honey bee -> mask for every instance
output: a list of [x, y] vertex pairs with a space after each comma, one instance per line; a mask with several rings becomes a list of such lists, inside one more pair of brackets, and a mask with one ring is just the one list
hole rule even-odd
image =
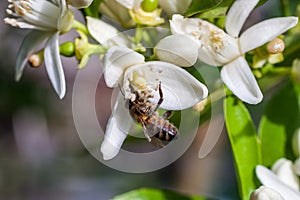
[[168, 119], [171, 115], [173, 111], [168, 111], [163, 114], [163, 116], [159, 116], [157, 110], [163, 101], [163, 95], [161, 87], [161, 83], [159, 83], [158, 88], [160, 97], [156, 106], [148, 100], [149, 98], [153, 98], [153, 94], [148, 94], [145, 91], [140, 93], [132, 88], [132, 91], [135, 96], [134, 100], [128, 99], [127, 103], [130, 115], [136, 122], [141, 124], [143, 128], [145, 136], [151, 143], [151, 138], [154, 139], [153, 136], [163, 141], [170, 141], [177, 135], [178, 131], [177, 127], [168, 121]]

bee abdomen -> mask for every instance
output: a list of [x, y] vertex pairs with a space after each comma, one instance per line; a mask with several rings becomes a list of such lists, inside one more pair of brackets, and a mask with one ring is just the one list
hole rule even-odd
[[157, 116], [151, 120], [154, 131], [154, 137], [156, 137], [162, 140], [166, 141], [170, 141], [177, 135], [178, 131], [177, 127], [175, 126], [167, 120], [166, 120], [159, 116]]

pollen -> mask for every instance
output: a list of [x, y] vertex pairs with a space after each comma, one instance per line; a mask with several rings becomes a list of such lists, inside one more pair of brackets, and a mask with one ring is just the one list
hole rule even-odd
[[213, 29], [211, 30], [210, 31], [210, 40], [211, 46], [214, 51], [218, 52], [224, 48], [227, 44], [225, 38], [224, 40], [225, 36], [225, 33], [221, 30]]
[[223, 30], [211, 25], [208, 22], [202, 21], [201, 20], [198, 24], [198, 30], [191, 32], [191, 35], [195, 37], [200, 43], [202, 47], [209, 49], [217, 53], [223, 50], [228, 44], [228, 43], [226, 40], [226, 34]]

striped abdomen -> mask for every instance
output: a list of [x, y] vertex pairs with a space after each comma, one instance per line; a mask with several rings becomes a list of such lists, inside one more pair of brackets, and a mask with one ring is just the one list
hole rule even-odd
[[146, 120], [148, 120], [148, 124], [147, 128], [149, 132], [150, 132], [156, 137], [162, 140], [169, 141], [170, 141], [177, 135], [178, 131], [177, 127], [175, 126], [167, 120], [160, 116], [156, 115], [153, 115]]

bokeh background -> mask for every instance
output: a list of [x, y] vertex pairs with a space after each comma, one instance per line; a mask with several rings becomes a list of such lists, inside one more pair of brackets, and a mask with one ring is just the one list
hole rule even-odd
[[[17, 53], [23, 39], [28, 31], [15, 28], [5, 25], [2, 19], [7, 16], [5, 11], [8, 4], [6, 0], [0, 0], [0, 118], [0, 199], [23, 200], [49, 199], [64, 200], [100, 200], [110, 199], [114, 196], [135, 189], [145, 187], [151, 187], [175, 190], [186, 194], [201, 195], [218, 199], [238, 199], [237, 184], [235, 180], [234, 167], [229, 142], [225, 130], [211, 153], [203, 159], [198, 159], [198, 152], [204, 136], [208, 123], [204, 123], [199, 129], [197, 136], [193, 144], [181, 158], [167, 167], [158, 171], [142, 174], [131, 174], [117, 171], [107, 167], [90, 155], [81, 142], [77, 133], [72, 116], [72, 89], [77, 71], [77, 61], [72, 58], [62, 58], [67, 82], [67, 93], [64, 99], [60, 100], [52, 89], [43, 65], [38, 68], [34, 68], [27, 66], [20, 82], [14, 82], [14, 70]], [[107, 104], [103, 99], [96, 105], [100, 125], [104, 128], [110, 114], [110, 96], [112, 91], [105, 86], [102, 78], [97, 89], [101, 90], [101, 97], [107, 96]], [[256, 10], [251, 16], [250, 24], [271, 16], [275, 16], [279, 5], [274, 1], [270, 1], [261, 8]], [[61, 37], [61, 41], [72, 40], [77, 34], [72, 32]], [[92, 57], [87, 67], [95, 65], [101, 67], [97, 57]], [[215, 120], [221, 120], [223, 116], [217, 116]], [[80, 16], [79, 12], [75, 13]]]

